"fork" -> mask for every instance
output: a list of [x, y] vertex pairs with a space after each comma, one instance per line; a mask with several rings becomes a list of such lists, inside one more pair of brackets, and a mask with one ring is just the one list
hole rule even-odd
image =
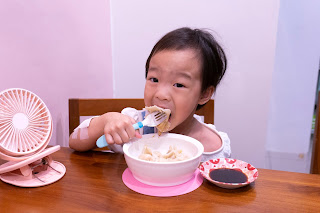
[[[141, 122], [140, 122], [133, 124], [134, 129], [136, 130], [143, 127], [144, 126], [154, 127], [158, 125], [163, 122], [166, 118], [166, 114], [164, 112], [160, 111], [161, 112], [153, 112], [146, 116], [146, 118]], [[103, 135], [96, 141], [96, 145], [100, 148], [108, 146], [108, 144], [105, 138], [105, 135]]]

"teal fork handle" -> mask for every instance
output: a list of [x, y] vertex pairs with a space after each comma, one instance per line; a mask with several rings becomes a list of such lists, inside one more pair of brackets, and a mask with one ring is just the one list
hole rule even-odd
[[142, 122], [138, 122], [138, 123], [133, 124], [134, 129], [136, 130], [142, 128], [144, 126]]
[[105, 135], [103, 135], [96, 141], [96, 145], [100, 148], [102, 148], [108, 146], [108, 144], [106, 140]]
[[[103, 135], [96, 141], [96, 145], [100, 148], [102, 148], [108, 146], [108, 144], [106, 140], [105, 135]], [[143, 123], [142, 122], [138, 122], [138, 123], [133, 124], [134, 129], [136, 130], [143, 127]]]

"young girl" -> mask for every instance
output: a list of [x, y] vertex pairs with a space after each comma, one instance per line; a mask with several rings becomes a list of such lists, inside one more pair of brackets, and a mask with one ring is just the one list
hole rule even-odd
[[[169, 121], [171, 123], [169, 132], [186, 135], [195, 138], [203, 144], [204, 150], [202, 161], [223, 157], [230, 157], [231, 152], [230, 145], [230, 141], [227, 134], [217, 131], [214, 125], [201, 122], [199, 116], [195, 115], [195, 111], [203, 106], [209, 101], [222, 78], [225, 72], [227, 64], [227, 60], [224, 51], [214, 38], [209, 32], [199, 29], [181, 28], [170, 32], [160, 39], [153, 48], [146, 62], [146, 80], [144, 94], [144, 98], [145, 106], [157, 106], [162, 108], [171, 110]], [[121, 144], [128, 142], [134, 137], [141, 138], [141, 134], [146, 134], [151, 132], [155, 132], [155, 128], [146, 127], [139, 130], [134, 130], [132, 124], [143, 120], [145, 111], [129, 108], [125, 108], [121, 113], [113, 112], [109, 112], [97, 117], [83, 121], [70, 136], [69, 144], [71, 148], [80, 151], [84, 151], [96, 148], [96, 140], [104, 134], [109, 148], [113, 151], [122, 152]]]

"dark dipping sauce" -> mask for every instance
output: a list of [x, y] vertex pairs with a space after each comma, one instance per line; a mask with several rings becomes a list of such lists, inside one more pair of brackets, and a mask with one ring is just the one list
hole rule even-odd
[[226, 183], [243, 183], [247, 182], [248, 178], [241, 170], [237, 169], [221, 168], [222, 169], [218, 169], [212, 170], [209, 174], [210, 178], [213, 180]]

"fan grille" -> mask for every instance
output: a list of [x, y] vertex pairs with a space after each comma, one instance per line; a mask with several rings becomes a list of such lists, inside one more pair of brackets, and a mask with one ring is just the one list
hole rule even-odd
[[52, 119], [49, 110], [41, 99], [33, 93], [24, 89], [15, 88], [6, 90], [0, 93], [0, 149], [6, 154], [14, 156], [19, 156], [35, 152], [43, 146], [47, 144], [51, 137]]

